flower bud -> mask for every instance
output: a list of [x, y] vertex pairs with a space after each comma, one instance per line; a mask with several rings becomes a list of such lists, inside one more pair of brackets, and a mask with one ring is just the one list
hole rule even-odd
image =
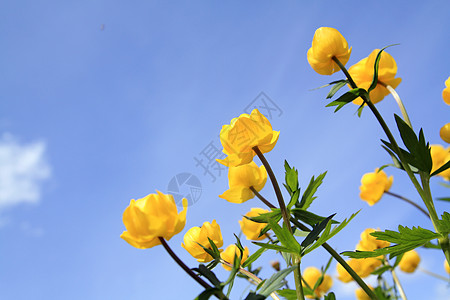
[[417, 268], [419, 264], [421, 259], [419, 255], [415, 250], [412, 250], [405, 253], [404, 254], [399, 264], [399, 268], [404, 272], [409, 273], [413, 273]]
[[384, 193], [389, 190], [393, 182], [393, 177], [390, 175], [389, 179], [384, 171], [380, 171], [379, 172], [377, 168], [373, 173], [365, 173], [361, 179], [360, 194], [360, 198], [365, 201], [371, 206], [378, 202], [381, 198]]
[[[316, 283], [319, 279], [321, 277], [322, 273], [320, 270], [315, 267], [307, 267], [302, 273], [302, 279], [307, 283], [310, 288], [314, 288], [314, 287]], [[330, 289], [333, 284], [333, 280], [330, 275], [324, 274], [322, 283], [314, 290], [314, 295], [306, 295], [306, 297], [311, 299], [320, 298]]]
[[440, 136], [443, 141], [450, 144], [450, 123], [446, 123], [440, 130]]
[[[221, 258], [225, 261], [231, 264], [235, 264], [234, 263], [235, 256], [239, 257], [241, 255], [241, 251], [239, 249], [235, 244], [230, 244], [221, 254]], [[244, 247], [244, 251], [242, 252], [242, 256], [240, 264], [242, 265], [248, 257], [249, 255], [249, 251], [248, 246]], [[224, 264], [222, 264], [223, 268], [229, 271], [232, 269], [232, 268]]]

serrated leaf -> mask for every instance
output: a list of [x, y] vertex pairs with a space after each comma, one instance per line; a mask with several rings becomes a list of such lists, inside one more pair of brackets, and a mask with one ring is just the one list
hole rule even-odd
[[336, 300], [336, 297], [334, 293], [332, 292], [328, 293], [330, 294], [325, 295], [324, 300]]
[[316, 192], [318, 188], [322, 183], [324, 178], [325, 177], [327, 172], [325, 172], [321, 174], [316, 178], [314, 176], [312, 177], [308, 186], [302, 196], [299, 206], [299, 208], [306, 210], [311, 204], [315, 198], [314, 195]]
[[294, 206], [298, 205], [299, 204], [300, 188], [292, 193], [291, 198], [287, 206], [288, 211], [289, 210]]
[[304, 249], [305, 248], [311, 244], [317, 239], [320, 234], [327, 226], [329, 222], [334, 216], [336, 214], [332, 214], [334, 215], [331, 215], [319, 223], [316, 224], [306, 238], [302, 241], [301, 245]]
[[220, 286], [221, 284], [220, 280], [219, 280], [213, 272], [202, 264], [200, 264], [198, 268], [193, 268], [193, 270], [204, 276], [207, 279], [216, 287]]
[[298, 254], [297, 252], [293, 251], [290, 249], [283, 246], [276, 245], [267, 243], [255, 242], [251, 242], [254, 244], [264, 248], [278, 251], [283, 252]]
[[347, 84], [348, 84], [348, 80], [341, 80], [333, 82], [334, 85], [333, 85], [328, 94], [326, 97], [326, 99], [329, 99], [333, 97], [341, 88]]
[[322, 245], [334, 236], [340, 231], [347, 226], [352, 219], [360, 212], [358, 211], [350, 216], [348, 219], [344, 219], [340, 225], [336, 226], [331, 230], [331, 222], [328, 223], [324, 231], [317, 241], [311, 246], [306, 249], [305, 250], [303, 254], [304, 255], [316, 249]]
[[448, 235], [450, 232], [450, 215], [448, 212], [444, 212], [441, 217], [443, 219], [439, 220], [439, 231], [444, 235]]
[[245, 261], [242, 266], [244, 268], [245, 268], [258, 259], [267, 249], [263, 248], [260, 248], [256, 251], [250, 256]]
[[261, 214], [257, 216], [252, 217], [244, 216], [246, 218], [254, 222], [261, 223], [269, 223], [269, 220], [274, 220], [272, 221], [278, 222], [281, 218], [281, 213], [280, 209], [272, 209], [272, 211], [267, 213]]
[[343, 252], [343, 254], [351, 258], [362, 258], [375, 257], [389, 254], [390, 259], [394, 257], [421, 246], [432, 240], [440, 237], [440, 235], [429, 230], [418, 227], [412, 227], [412, 229], [399, 225], [398, 232], [389, 230], [372, 232], [371, 235], [375, 237], [379, 240], [387, 241], [395, 245], [390, 246], [385, 248], [377, 249], [373, 251], [351, 251]]
[[259, 290], [259, 294], [267, 297], [268, 296], [273, 292], [280, 289], [284, 284], [284, 278], [293, 271], [296, 267], [297, 266], [293, 266], [279, 271], [271, 276], [270, 278], [266, 280]]
[[272, 220], [268, 219], [270, 226], [270, 227], [282, 245], [290, 250], [289, 252], [292, 253], [300, 253], [301, 247], [300, 245], [291, 233], [284, 223], [283, 222], [283, 227], [282, 227]]
[[297, 297], [296, 290], [290, 289], [282, 289], [277, 291], [278, 294], [287, 300], [297, 300]]
[[298, 172], [295, 168], [291, 168], [286, 160], [285, 161], [285, 179], [286, 183], [289, 188], [291, 192], [297, 191], [299, 187], [298, 178]]
[[392, 267], [388, 265], [384, 265], [386, 266], [382, 266], [371, 272], [372, 275], [382, 275], [384, 272], [389, 271], [390, 271]]
[[344, 106], [352, 101], [357, 98], [364, 93], [368, 93], [363, 89], [361, 88], [357, 88], [349, 91], [340, 96], [339, 98], [333, 101], [326, 105], [326, 107], [328, 107], [337, 106], [334, 112], [336, 112], [342, 108]]
[[[322, 221], [326, 218], [300, 208], [293, 208], [295, 209], [291, 209], [291, 212], [294, 216], [297, 219], [308, 224], [308, 225], [312, 226]], [[340, 222], [332, 220], [332, 224], [336, 224]]]

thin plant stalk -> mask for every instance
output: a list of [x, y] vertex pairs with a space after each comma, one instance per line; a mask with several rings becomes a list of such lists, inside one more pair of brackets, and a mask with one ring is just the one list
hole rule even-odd
[[448, 277], [443, 276], [430, 271], [419, 267], [418, 270], [428, 275], [432, 276], [436, 278], [444, 281], [450, 284], [450, 278]]
[[404, 201], [412, 205], [419, 210], [429, 218], [431, 218], [430, 217], [427, 211], [420, 206], [418, 204], [407, 198], [397, 194], [389, 191], [385, 191], [384, 193], [385, 193], [392, 196]]
[[410, 120], [405, 107], [401, 99], [395, 89], [393, 88], [389, 85], [384, 84], [383, 82], [378, 82], [387, 89], [391, 94], [395, 100], [400, 109], [402, 115], [405, 122], [412, 128], [412, 124]]
[[[378, 299], [374, 293], [362, 279], [348, 264], [328, 243], [325, 243], [321, 245], [350, 275], [355, 281], [366, 293], [368, 295], [373, 299]], [[254, 194], [265, 204], [270, 208], [277, 208], [266, 199], [258, 192], [252, 187], [250, 187]], [[291, 216], [290, 220], [296, 227], [303, 231], [312, 231], [307, 227], [301, 223], [297, 220]]]
[[[172, 250], [163, 237], [159, 237], [159, 239], [161, 243], [165, 249], [178, 265], [190, 276], [202, 286], [203, 288], [208, 289], [212, 289], [212, 287], [206, 282], [201, 278], [198, 276], [186, 265], [184, 263]], [[225, 300], [229, 300], [228, 299], [221, 291], [217, 291], [214, 295], [219, 299]]]
[[406, 295], [402, 286], [394, 269], [392, 269], [391, 272], [392, 276], [396, 286], [397, 287], [401, 297], [403, 300], [407, 300], [407, 299]]

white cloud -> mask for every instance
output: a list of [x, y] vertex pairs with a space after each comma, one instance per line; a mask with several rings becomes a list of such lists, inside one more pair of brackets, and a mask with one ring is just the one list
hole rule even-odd
[[49, 165], [44, 158], [46, 146], [44, 142], [40, 141], [27, 144], [20, 144], [15, 137], [10, 134], [3, 134], [0, 138], [0, 209], [22, 203], [38, 203], [41, 195], [41, 183], [45, 180], [49, 178], [51, 174], [51, 170]]

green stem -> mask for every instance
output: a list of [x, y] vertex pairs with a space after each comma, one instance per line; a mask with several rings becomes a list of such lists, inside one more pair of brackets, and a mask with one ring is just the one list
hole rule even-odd
[[292, 234], [292, 230], [290, 226], [289, 218], [286, 206], [279, 186], [273, 171], [268, 162], [260, 150], [257, 146], [256, 146], [252, 148], [255, 152], [259, 158], [266, 169], [266, 170], [271, 181], [278, 201], [283, 219], [285, 224], [288, 228], [290, 232]]
[[394, 269], [391, 269], [391, 273], [396, 286], [397, 286], [399, 292], [401, 297], [403, 300], [407, 300], [407, 298], [403, 288], [400, 282]]
[[447, 282], [448, 283], [450, 283], [450, 279], [447, 277], [445, 277], [430, 271], [419, 267], [418, 270], [428, 275], [432, 276], [436, 278]]
[[[373, 299], [377, 300], [378, 298], [374, 293], [362, 279], [347, 263], [329, 244], [325, 243], [321, 245], [338, 263], [342, 265], [342, 266], [351, 276], [355, 281], [366, 293], [368, 295]], [[297, 220], [291, 216], [290, 220], [296, 227], [303, 231], [312, 231], [307, 227], [301, 223]], [[252, 190], [258, 198], [270, 208], [277, 208], [272, 204], [260, 194], [256, 190], [252, 189]]]
[[294, 263], [295, 268], [294, 271], [295, 284], [297, 297], [298, 300], [305, 300], [303, 289], [301, 281], [301, 276], [300, 261]]
[[[184, 263], [172, 250], [167, 243], [163, 237], [159, 237], [159, 239], [161, 243], [165, 249], [178, 265], [190, 276], [196, 281], [203, 287], [206, 289], [212, 289], [212, 287], [206, 282], [201, 278], [198, 276], [188, 267]], [[229, 299], [219, 290], [214, 293], [214, 294], [218, 299], [227, 300]]]
[[[421, 186], [404, 157], [396, 141], [387, 125], [375, 106], [367, 95], [361, 95], [361, 97], [370, 109], [381, 126], [399, 159], [405, 171], [419, 194], [427, 209], [431, 220], [437, 233], [443, 235], [439, 240], [439, 243], [444, 253], [447, 260], [450, 265], [450, 244], [448, 236], [444, 236], [440, 231], [438, 226], [439, 222], [434, 205], [429, 186], [429, 175], [422, 172], [420, 174], [422, 185]], [[352, 88], [357, 88], [357, 86], [351, 77], [344, 65], [335, 57], [331, 58], [336, 62], [349, 81]]]
[[409, 199], [395, 193], [388, 191], [383, 192], [385, 193], [392, 196], [402, 200], [412, 205], [418, 209], [429, 218], [431, 218], [430, 217], [427, 211], [420, 206], [416, 203]]

